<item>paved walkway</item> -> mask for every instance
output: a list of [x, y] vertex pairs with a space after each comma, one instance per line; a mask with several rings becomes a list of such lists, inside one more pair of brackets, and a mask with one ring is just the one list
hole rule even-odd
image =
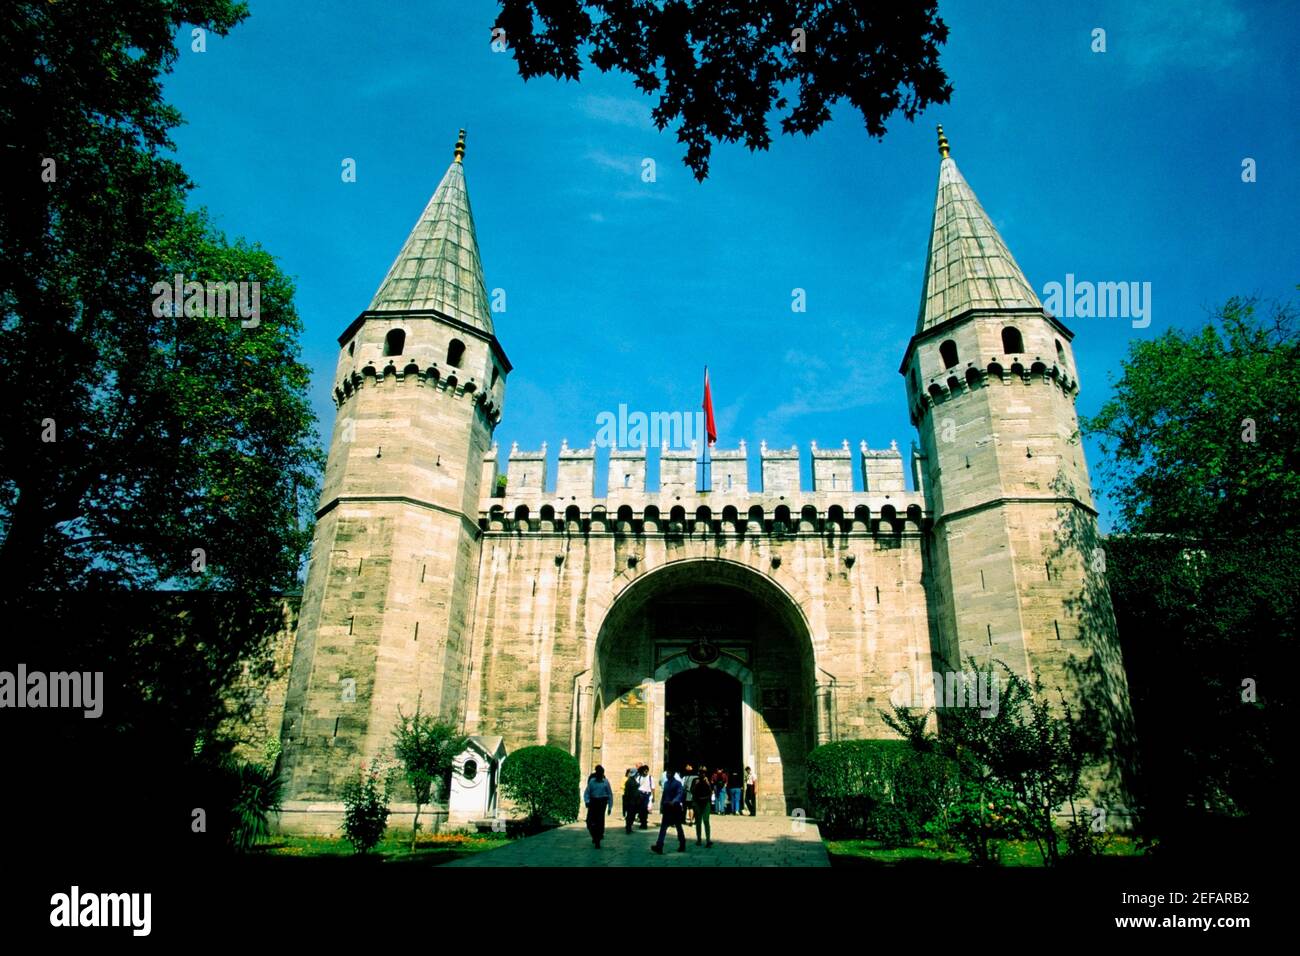
[[450, 867], [467, 866], [509, 867], [639, 866], [826, 867], [830, 863], [816, 825], [777, 816], [712, 817], [713, 848], [696, 847], [693, 826], [685, 829], [688, 836], [687, 853], [678, 853], [675, 829], [668, 830], [663, 857], [649, 850], [658, 836], [658, 815], [651, 817], [651, 828], [626, 834], [618, 817], [611, 817], [600, 851], [593, 847], [584, 823], [575, 823], [445, 864]]

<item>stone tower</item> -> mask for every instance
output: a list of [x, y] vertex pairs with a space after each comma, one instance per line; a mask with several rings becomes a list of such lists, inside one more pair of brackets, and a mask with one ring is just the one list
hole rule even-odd
[[510, 365], [494, 333], [463, 169], [463, 130], [450, 166], [368, 306], [341, 334], [334, 393], [337, 409], [287, 694], [281, 735], [287, 800], [337, 799], [341, 783], [390, 743], [399, 708], [409, 715], [416, 707], [458, 721], [462, 706], [479, 557], [479, 503], [495, 475], [483, 466], [501, 410]]
[[1053, 697], [1058, 686], [1073, 704], [1090, 708], [1112, 738], [1127, 733], [1128, 699], [1095, 524], [1096, 515], [1074, 407], [1079, 388], [1069, 329], [1046, 311], [956, 165], [940, 127], [940, 173], [917, 329], [902, 361], [912, 419], [921, 434], [923, 484], [933, 525], [929, 558], [931, 617], [939, 666], [960, 670], [968, 657], [1001, 660], [1021, 675], [1041, 677]]

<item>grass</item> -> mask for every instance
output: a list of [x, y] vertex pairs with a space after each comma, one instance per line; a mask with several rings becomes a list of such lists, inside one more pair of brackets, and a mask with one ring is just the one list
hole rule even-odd
[[[438, 865], [466, 856], [498, 848], [508, 842], [505, 834], [468, 832], [464, 831], [420, 835], [413, 852], [410, 847], [409, 830], [404, 835], [401, 831], [387, 835], [367, 856], [376, 861], [405, 864]], [[352, 858], [356, 856], [352, 845], [342, 838], [280, 835], [261, 845], [256, 852], [260, 856], [273, 859], [306, 858], [311, 859]]]
[[[886, 866], [922, 862], [965, 866], [971, 863], [970, 853], [962, 849], [945, 850], [932, 840], [922, 840], [910, 847], [886, 847], [873, 840], [824, 840], [833, 864], [842, 866], [882, 865]], [[1001, 867], [1044, 867], [1037, 844], [1031, 841], [1008, 841], [1001, 844]], [[1141, 847], [1135, 838], [1113, 835], [1103, 852], [1103, 858], [1133, 858], [1142, 856]], [[1060, 850], [1064, 856], [1064, 844]]]

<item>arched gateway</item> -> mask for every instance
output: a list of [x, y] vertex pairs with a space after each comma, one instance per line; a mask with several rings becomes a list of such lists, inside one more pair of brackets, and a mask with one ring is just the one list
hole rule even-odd
[[[1042, 306], [940, 139], [941, 164], [918, 324], [899, 368], [919, 442], [906, 456], [899, 448], [839, 447], [714, 447], [704, 465], [696, 448], [645, 448], [643, 434], [598, 455], [597, 445], [499, 451], [494, 442], [512, 366], [495, 332], [465, 183], [463, 138], [442, 181], [370, 304], [340, 335], [334, 394], [338, 408], [289, 674], [282, 678], [281, 743], [286, 805], [338, 813], [342, 788], [390, 745], [395, 722], [419, 706], [514, 752], [536, 743], [565, 749], [587, 770], [600, 761], [616, 776], [633, 763], [721, 763], [755, 768], [760, 811], [782, 814], [805, 806], [806, 754], [820, 742], [893, 736], [881, 718], [899, 700], [917, 703], [937, 672], [961, 668], [971, 658], [1003, 661], [1100, 715], [1117, 747], [1129, 736], [1127, 692], [1102, 572], [1094, 562], [1095, 513], [1078, 432], [1072, 334]], [[1117, 777], [1094, 791], [1107, 808], [1125, 805]]]
[[583, 723], [590, 729], [580, 747], [584, 769], [601, 762], [617, 776], [626, 767], [646, 763], [653, 767], [720, 766], [736, 776], [748, 765], [758, 775], [757, 811], [784, 814], [804, 805], [806, 753], [828, 736], [830, 714], [818, 714], [818, 673], [809, 626], [797, 602], [777, 582], [746, 565], [731, 561], [699, 559], [673, 562], [637, 578], [620, 593], [607, 612], [596, 642], [590, 699], [594, 702]]

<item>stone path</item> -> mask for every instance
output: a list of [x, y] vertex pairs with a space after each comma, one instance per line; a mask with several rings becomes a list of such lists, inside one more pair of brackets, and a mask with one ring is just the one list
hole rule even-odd
[[449, 866], [528, 867], [636, 866], [825, 867], [830, 863], [816, 825], [777, 816], [712, 817], [713, 848], [696, 847], [693, 827], [685, 828], [688, 836], [687, 853], [678, 853], [674, 828], [669, 829], [662, 857], [650, 852], [658, 834], [658, 815], [654, 815], [649, 829], [626, 834], [618, 817], [611, 817], [600, 851], [593, 847], [584, 823], [575, 823], [445, 864]]

